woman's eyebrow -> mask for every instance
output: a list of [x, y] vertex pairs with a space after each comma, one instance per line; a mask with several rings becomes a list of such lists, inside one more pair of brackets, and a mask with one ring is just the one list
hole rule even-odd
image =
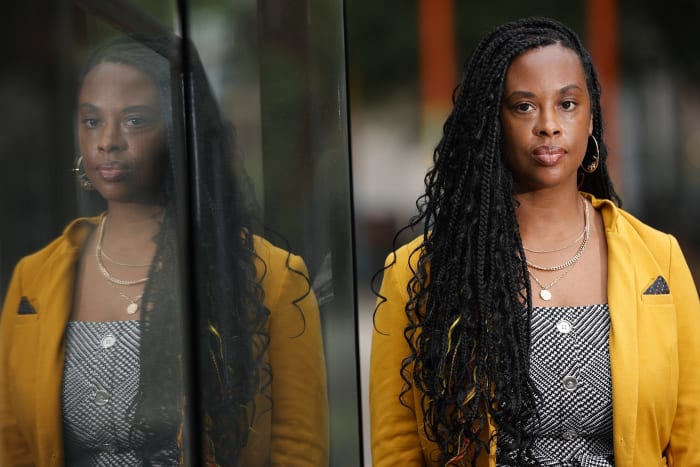
[[583, 91], [583, 89], [579, 86], [576, 84], [571, 84], [566, 86], [565, 86], [559, 90], [560, 95], [561, 94], [564, 94], [569, 91], [572, 90], [576, 90]]
[[506, 99], [510, 99], [515, 97], [532, 98], [536, 97], [536, 94], [532, 92], [528, 91], [522, 91], [518, 90], [520, 91], [514, 91], [506, 96], [505, 97]]
[[[145, 105], [134, 105], [125, 107], [121, 111], [122, 113], [139, 112], [152, 112], [156, 111], [153, 106]], [[79, 103], [79, 109], [87, 111], [98, 111], [99, 107], [89, 102]]]
[[148, 105], [133, 105], [131, 106], [125, 107], [122, 111], [123, 113], [136, 112], [153, 112], [157, 110], [153, 107]]
[[[505, 99], [520, 98], [534, 98], [538, 96], [534, 93], [529, 91], [517, 90], [505, 96]], [[561, 95], [573, 90], [584, 91], [579, 85], [575, 84], [571, 84], [563, 87], [559, 89], [558, 93]]]
[[88, 102], [82, 102], [84, 103], [80, 103], [79, 106], [81, 110], [94, 111], [98, 110], [98, 107]]

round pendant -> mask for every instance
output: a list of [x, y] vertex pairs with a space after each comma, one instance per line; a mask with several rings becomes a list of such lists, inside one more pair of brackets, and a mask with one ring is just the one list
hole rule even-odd
[[547, 301], [551, 300], [552, 296], [551, 292], [550, 291], [546, 289], [542, 289], [539, 294], [542, 299], [546, 301]]
[[130, 303], [127, 307], [127, 312], [129, 315], [133, 315], [134, 314], [138, 311], [139, 307], [137, 303]]

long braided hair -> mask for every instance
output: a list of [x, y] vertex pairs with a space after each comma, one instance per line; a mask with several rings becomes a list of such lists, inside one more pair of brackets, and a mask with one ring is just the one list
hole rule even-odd
[[550, 19], [533, 17], [510, 22], [495, 29], [480, 42], [467, 64], [461, 81], [453, 95], [453, 109], [444, 125], [442, 138], [434, 152], [433, 165], [425, 177], [426, 192], [418, 199], [418, 213], [406, 228], [423, 227], [422, 242], [412, 254], [418, 256], [417, 268], [408, 284], [409, 300], [405, 308], [408, 324], [404, 331], [411, 353], [402, 363], [403, 399], [414, 387], [422, 393], [421, 408], [424, 414], [424, 432], [428, 439], [438, 444], [440, 465], [474, 465], [478, 456], [489, 448], [488, 425], [490, 419], [504, 437], [513, 441], [504, 447], [518, 465], [536, 465], [531, 453], [532, 437], [527, 427], [537, 420], [537, 393], [529, 376], [531, 289], [514, 206], [512, 174], [504, 162], [499, 114], [506, 73], [513, 60], [525, 51], [557, 43], [572, 50], [579, 56], [586, 78], [594, 122], [593, 134], [599, 142], [600, 164], [595, 174], [586, 174], [580, 189], [620, 204], [606, 167], [607, 150], [603, 140], [599, 82], [590, 56], [575, 33], [560, 22]]
[[[190, 79], [183, 81], [180, 58], [181, 46], [174, 38], [157, 36], [138, 38], [119, 37], [98, 48], [87, 61], [83, 76], [102, 62], [130, 65], [149, 75], [157, 85], [166, 124], [166, 140], [169, 156], [162, 188], [162, 197], [165, 213], [159, 233], [154, 240], [157, 248], [142, 299], [140, 354], [141, 359], [138, 395], [131, 411], [133, 421], [132, 436], [145, 465], [161, 465], [172, 461], [182, 446], [184, 406], [201, 404], [204, 433], [191, 433], [202, 437], [206, 465], [236, 465], [256, 415], [255, 396], [260, 392], [270, 400], [271, 371], [263, 357], [270, 341], [266, 326], [269, 312], [263, 304], [264, 296], [256, 268], [256, 263], [265, 275], [264, 262], [255, 253], [253, 239], [255, 217], [247, 177], [235, 164], [233, 132], [221, 114], [209, 86], [202, 66], [193, 48], [188, 50], [189, 62], [184, 65]], [[194, 154], [196, 175], [189, 203], [193, 216], [196, 251], [192, 273], [197, 279], [193, 302], [198, 312], [194, 321], [197, 331], [199, 375], [189, 375], [196, 380], [201, 393], [198, 401], [185, 401], [184, 394], [182, 315], [191, 311], [184, 310], [179, 292], [183, 284], [181, 257], [186, 245], [180, 235], [185, 209], [178, 192], [176, 156], [183, 154], [182, 138], [185, 133], [184, 110], [175, 104], [184, 97], [183, 82], [188, 86], [191, 105], [188, 110], [197, 125], [197, 134], [193, 135], [189, 148]]]

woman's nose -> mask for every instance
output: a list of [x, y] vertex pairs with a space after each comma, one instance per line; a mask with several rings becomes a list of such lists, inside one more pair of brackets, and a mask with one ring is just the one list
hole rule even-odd
[[554, 136], [560, 134], [561, 130], [559, 119], [556, 111], [551, 109], [542, 109], [533, 132], [539, 136]]
[[113, 124], [106, 124], [103, 128], [98, 143], [98, 149], [103, 152], [111, 153], [120, 151], [125, 149], [127, 145], [121, 127], [117, 122]]

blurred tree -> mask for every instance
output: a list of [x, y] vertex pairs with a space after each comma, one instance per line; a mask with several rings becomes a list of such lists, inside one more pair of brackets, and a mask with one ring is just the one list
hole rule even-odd
[[346, 22], [348, 43], [347, 47], [351, 90], [355, 92], [359, 87], [362, 99], [381, 101], [398, 88], [408, 88], [417, 93], [418, 62], [417, 57], [417, 16], [416, 3], [399, 0], [387, 0], [379, 2], [374, 0], [351, 0], [346, 3]]
[[623, 48], [623, 63], [627, 71], [633, 74], [644, 68], [657, 65], [666, 66], [670, 65], [683, 71], [689, 79], [696, 80], [700, 79], [700, 56], [697, 52], [697, 26], [700, 19], [700, 0], [677, 0], [670, 4], [653, 0], [621, 0], [622, 36], [624, 41]]

